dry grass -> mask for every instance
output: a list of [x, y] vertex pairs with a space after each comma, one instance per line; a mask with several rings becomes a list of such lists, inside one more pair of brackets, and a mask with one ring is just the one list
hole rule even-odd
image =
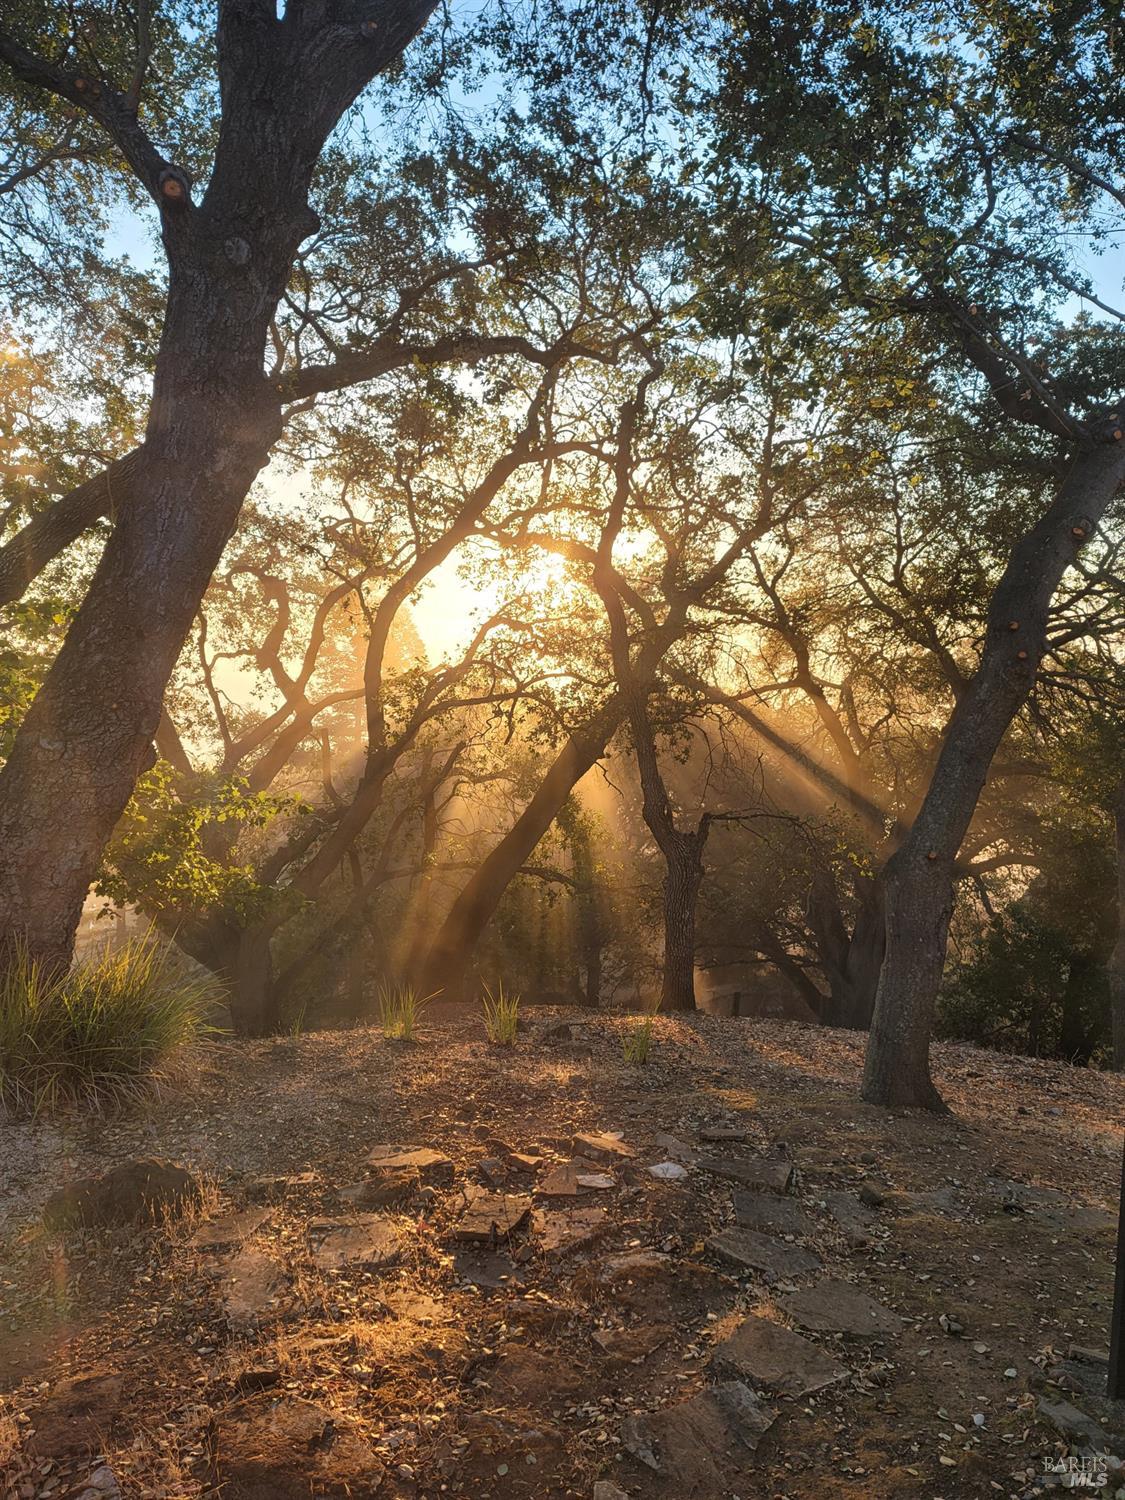
[[206, 1020], [220, 998], [218, 982], [199, 971], [191, 971], [168, 949], [141, 939], [62, 974], [51, 973], [22, 952], [0, 977], [0, 1108], [9, 1115], [37, 1116], [76, 1104], [99, 1111], [138, 1101], [165, 1077], [186, 1047], [211, 1030]]

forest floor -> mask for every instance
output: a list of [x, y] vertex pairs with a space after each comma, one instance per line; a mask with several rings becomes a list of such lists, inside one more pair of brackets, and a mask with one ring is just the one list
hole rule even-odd
[[[433, 1017], [416, 1044], [391, 1043], [370, 1029], [207, 1045], [187, 1078], [142, 1109], [116, 1118], [6, 1125], [0, 1136], [0, 1492], [6, 1499], [221, 1496], [223, 1500], [295, 1500], [299, 1497], [654, 1497], [658, 1500], [883, 1500], [1035, 1495], [1072, 1481], [1110, 1497], [1125, 1480], [1110, 1453], [1125, 1453], [1125, 1407], [1098, 1400], [1111, 1299], [1125, 1081], [1105, 1074], [949, 1045], [936, 1048], [936, 1079], [953, 1112], [945, 1118], [871, 1108], [857, 1101], [863, 1037], [774, 1021], [660, 1018], [647, 1067], [623, 1062], [627, 1017], [533, 1010], [513, 1050], [489, 1046], [475, 1016]], [[202, 1202], [168, 1223], [60, 1233], [42, 1227], [42, 1206], [59, 1184], [147, 1156], [187, 1164], [206, 1182]], [[396, 1161], [390, 1146], [424, 1151]]]

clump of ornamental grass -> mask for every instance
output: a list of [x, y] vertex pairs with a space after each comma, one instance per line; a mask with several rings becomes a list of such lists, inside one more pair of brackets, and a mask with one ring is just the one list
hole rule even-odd
[[489, 1042], [499, 1046], [513, 1046], [517, 1038], [520, 995], [506, 993], [501, 979], [495, 992], [485, 983], [482, 999], [485, 1029]]
[[654, 1035], [655, 1012], [650, 1010], [641, 1021], [631, 1024], [622, 1039], [623, 1058], [626, 1064], [633, 1066], [643, 1066], [647, 1064], [652, 1046]]
[[186, 1046], [212, 1030], [208, 1020], [222, 1000], [221, 986], [211, 975], [192, 969], [174, 952], [147, 939], [137, 939], [63, 971], [45, 967], [18, 948], [0, 978], [0, 1108], [4, 1113], [37, 1115], [76, 1105], [104, 1111], [134, 1102], [163, 1081]]
[[379, 987], [377, 1001], [378, 1017], [383, 1036], [386, 1040], [414, 1041], [419, 1020], [424, 1009], [435, 998], [438, 992], [422, 997], [411, 985], [382, 982]]

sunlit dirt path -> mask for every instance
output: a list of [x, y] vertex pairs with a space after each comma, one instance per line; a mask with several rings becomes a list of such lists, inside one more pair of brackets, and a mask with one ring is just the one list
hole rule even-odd
[[[491, 1048], [472, 1014], [434, 1020], [416, 1045], [386, 1042], [374, 1029], [212, 1046], [184, 1083], [139, 1114], [116, 1120], [5, 1126], [0, 1192], [6, 1248], [0, 1271], [0, 1446], [8, 1497], [123, 1496], [487, 1496], [840, 1497], [1031, 1495], [1067, 1454], [1122, 1446], [1120, 1435], [1074, 1432], [1075, 1412], [1095, 1423], [1109, 1415], [1085, 1390], [1106, 1337], [1125, 1086], [1111, 1076], [956, 1047], [938, 1048], [938, 1080], [955, 1113], [946, 1118], [884, 1113], [856, 1101], [862, 1037], [777, 1022], [660, 1019], [651, 1063], [626, 1066], [620, 1044], [632, 1021], [577, 1012], [533, 1011], [514, 1049]], [[169, 1224], [54, 1233], [40, 1226], [41, 1206], [59, 1183], [148, 1156], [187, 1164], [203, 1182], [203, 1202]]]

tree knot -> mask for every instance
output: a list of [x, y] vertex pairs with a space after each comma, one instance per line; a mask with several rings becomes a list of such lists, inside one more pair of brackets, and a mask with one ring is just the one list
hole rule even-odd
[[190, 197], [191, 183], [190, 178], [184, 170], [175, 166], [169, 166], [161, 171], [158, 180], [158, 192], [162, 206], [171, 209], [181, 209], [190, 205]]

